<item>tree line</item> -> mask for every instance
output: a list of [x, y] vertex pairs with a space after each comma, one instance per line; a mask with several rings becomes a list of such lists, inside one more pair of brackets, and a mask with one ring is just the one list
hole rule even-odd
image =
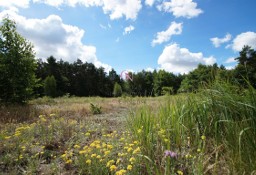
[[92, 63], [83, 62], [79, 59], [72, 63], [61, 60], [57, 61], [52, 55], [44, 61], [41, 59], [35, 60], [35, 54], [33, 50], [33, 45], [19, 34], [17, 33], [15, 22], [7, 18], [3, 18], [0, 29], [0, 103], [23, 103], [32, 98], [47, 96], [56, 97], [65, 95], [78, 96], [96, 96], [109, 97], [125, 95], [136, 96], [158, 96], [166, 94], [171, 94], [191, 92], [196, 92], [203, 87], [208, 86], [217, 81], [227, 81], [242, 88], [246, 88], [250, 85], [256, 88], [256, 51], [248, 46], [244, 47], [236, 59], [238, 63], [234, 69], [228, 71], [224, 66], [212, 65], [205, 65], [199, 64], [197, 68], [187, 74], [176, 74], [162, 70], [155, 70], [152, 72], [143, 70], [136, 73], [129, 73], [132, 79], [128, 80], [121, 79], [120, 75], [113, 69], [106, 73], [103, 67], [96, 68]]

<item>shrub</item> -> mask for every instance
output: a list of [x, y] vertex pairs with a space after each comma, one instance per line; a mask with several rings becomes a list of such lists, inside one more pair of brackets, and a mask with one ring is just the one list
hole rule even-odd
[[52, 97], [56, 97], [56, 81], [54, 77], [55, 76], [50, 76], [46, 77], [44, 86], [45, 94], [46, 95]]
[[90, 104], [90, 109], [93, 114], [101, 114], [102, 113], [101, 108], [100, 106], [95, 105], [91, 103]]
[[113, 94], [115, 97], [119, 97], [122, 96], [122, 90], [121, 86], [117, 83], [115, 83], [114, 87]]

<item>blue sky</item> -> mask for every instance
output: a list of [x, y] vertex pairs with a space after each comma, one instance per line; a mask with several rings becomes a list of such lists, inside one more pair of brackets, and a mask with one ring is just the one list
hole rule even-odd
[[141, 71], [141, 70], [164, 69], [167, 71], [177, 73], [186, 73], [196, 68], [199, 63], [209, 65], [215, 63], [222, 64], [229, 68], [233, 68], [236, 64], [234, 58], [238, 56], [240, 51], [244, 45], [249, 45], [256, 50], [256, 24], [254, 20], [256, 17], [254, 10], [256, 6], [256, 1], [252, 0], [146, 0], [9, 0], [0, 2], [0, 18], [8, 15], [16, 21], [19, 32], [34, 44], [37, 58], [46, 58], [52, 55], [57, 58], [72, 62], [78, 58], [85, 62], [85, 61], [94, 63], [97, 67], [102, 66], [108, 71], [113, 68], [119, 73], [124, 70]]

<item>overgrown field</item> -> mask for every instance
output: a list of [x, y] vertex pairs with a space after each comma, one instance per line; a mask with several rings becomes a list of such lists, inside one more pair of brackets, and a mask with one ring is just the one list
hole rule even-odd
[[224, 84], [216, 85], [210, 89], [204, 90], [196, 94], [182, 94], [174, 96], [168, 96], [153, 98], [128, 97], [124, 98], [85, 98], [65, 97], [53, 99], [45, 98], [34, 100], [27, 106], [15, 106], [1, 107], [0, 134], [0, 174], [114, 174], [118, 175], [125, 174], [218, 174], [256, 174], [256, 91], [252, 88], [246, 91]]

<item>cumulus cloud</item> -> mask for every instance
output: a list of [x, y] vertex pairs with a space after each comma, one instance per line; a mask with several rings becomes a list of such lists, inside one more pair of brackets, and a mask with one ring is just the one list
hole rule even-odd
[[230, 41], [232, 37], [231, 34], [227, 33], [229, 34], [225, 34], [227, 35], [223, 38], [219, 38], [215, 37], [210, 39], [212, 42], [212, 43], [216, 48], [221, 46], [221, 44], [225, 43]]
[[153, 7], [153, 5], [155, 1], [156, 0], [145, 0], [145, 4], [151, 7], [152, 5]]
[[137, 17], [138, 12], [139, 12], [142, 7], [141, 2], [141, 0], [103, 0], [103, 10], [105, 14], [110, 14], [110, 19], [118, 19], [123, 17], [124, 15], [126, 18], [127, 19], [131, 19], [135, 20]]
[[11, 10], [17, 12], [18, 12], [18, 8], [28, 8], [29, 6], [29, 1], [31, 0], [1, 0], [0, 3], [0, 10], [1, 8]]
[[256, 33], [254, 32], [247, 31], [249, 32], [242, 33], [236, 36], [236, 37], [233, 41], [232, 45], [232, 49], [235, 51], [241, 51], [244, 46], [246, 45], [250, 46], [254, 49], [256, 49]]
[[93, 63], [97, 66], [103, 66], [107, 72], [109, 70], [112, 68], [109, 65], [101, 63], [98, 59], [96, 55], [96, 47], [89, 45], [83, 45], [82, 41], [85, 31], [75, 26], [64, 24], [60, 16], [55, 15], [51, 15], [44, 19], [28, 19], [12, 11], [4, 11], [0, 13], [0, 19], [7, 14], [11, 17], [10, 18], [15, 20], [17, 24], [17, 29], [19, 33], [29, 40], [34, 44], [37, 58], [42, 58], [44, 59], [52, 55], [57, 58], [60, 59], [60, 58], [66, 61], [73, 62], [78, 58], [85, 62], [89, 62]]
[[166, 42], [170, 40], [172, 35], [178, 35], [182, 33], [182, 23], [180, 23], [172, 22], [166, 31], [164, 31], [158, 32], [156, 38], [152, 41], [151, 45], [154, 46], [157, 44], [163, 44], [161, 43]]
[[101, 6], [105, 14], [109, 14], [111, 20], [118, 19], [124, 17], [126, 17], [126, 19], [130, 19], [135, 20], [137, 17], [138, 13], [142, 7], [141, 2], [141, 0], [33, 0], [34, 3], [44, 3], [51, 6], [58, 7], [65, 5], [74, 7], [78, 5], [84, 6], [86, 7], [97, 6]]
[[[104, 13], [109, 15], [111, 20], [118, 19], [124, 17], [127, 19], [131, 19], [134, 20], [136, 19], [139, 12], [142, 7], [141, 0], [31, 0], [31, 2], [36, 3], [41, 3], [58, 8], [65, 5], [65, 6], [69, 6], [74, 7], [79, 5], [81, 6], [90, 7], [94, 6], [98, 7], [102, 7]], [[0, 3], [0, 7], [2, 7], [5, 9], [16, 9], [13, 11], [17, 11], [17, 8], [25, 8], [29, 6], [30, 0], [1, 0]]]
[[102, 0], [33, 0], [34, 3], [43, 3], [51, 6], [58, 7], [62, 6], [63, 5], [67, 5], [73, 7], [75, 7], [77, 5], [81, 5], [86, 7], [95, 6], [100, 6], [104, 3], [103, 2]]
[[29, 5], [29, 1], [31, 0], [4, 0], [0, 1], [0, 7], [6, 8], [10, 9], [8, 8], [14, 7], [23, 8], [27, 8]]
[[224, 62], [228, 64], [232, 63], [236, 63], [237, 62], [234, 57], [231, 57], [229, 58]]
[[131, 25], [127, 27], [125, 27], [123, 34], [123, 35], [130, 34], [135, 28], [135, 27]]
[[191, 0], [171, 0], [170, 2], [164, 1], [160, 6], [159, 4], [158, 8], [161, 12], [162, 10], [166, 12], [172, 13], [175, 17], [184, 17], [189, 19], [190, 18], [196, 17], [203, 12], [201, 9], [197, 8], [197, 3], [196, 3]]
[[186, 48], [180, 48], [178, 44], [174, 43], [165, 47], [162, 53], [159, 57], [158, 60], [158, 65], [159, 63], [161, 69], [175, 73], [187, 73], [191, 71], [197, 67], [199, 63], [209, 65], [215, 64], [216, 60], [213, 56], [207, 58], [203, 56], [204, 55], [200, 52], [196, 53], [191, 52]]
[[154, 69], [150, 67], [149, 67], [145, 69], [147, 72], [152, 72], [156, 69]]

